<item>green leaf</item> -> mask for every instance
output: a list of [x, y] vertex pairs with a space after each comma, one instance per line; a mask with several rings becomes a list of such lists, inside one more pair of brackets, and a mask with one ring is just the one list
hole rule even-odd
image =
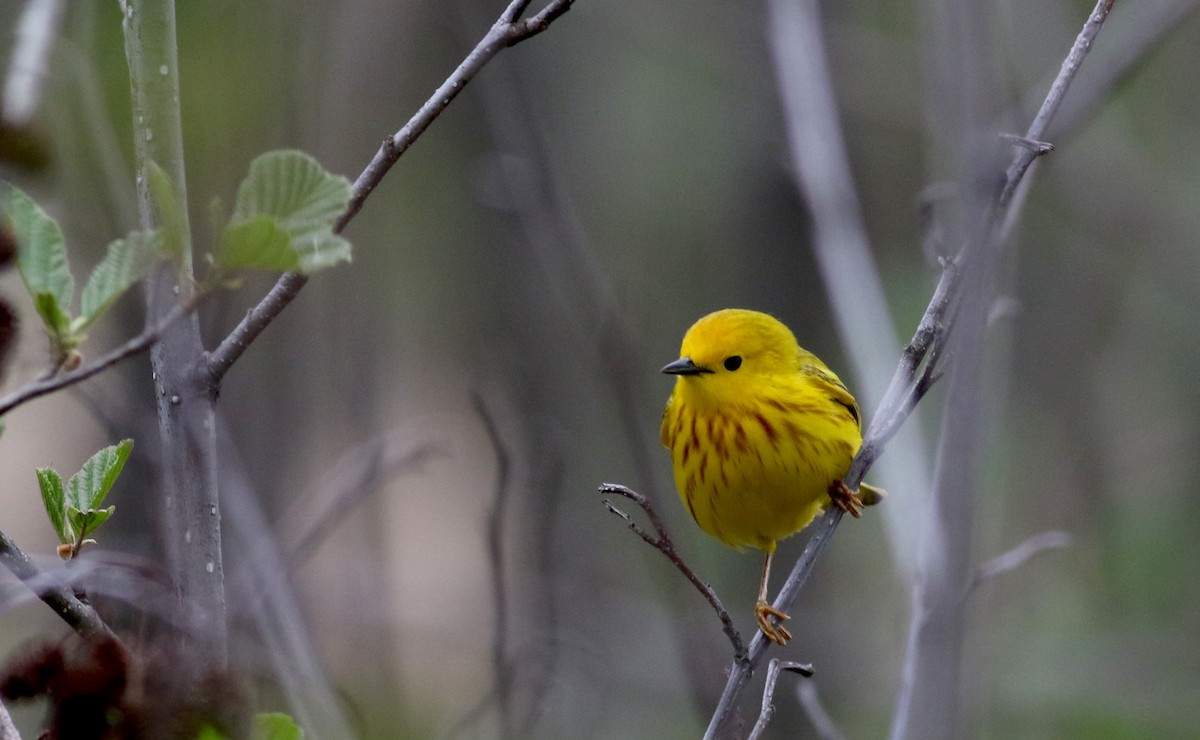
[[244, 221], [230, 223], [222, 229], [216, 255], [216, 264], [225, 269], [244, 269], [248, 268], [283, 271], [297, 271], [301, 269], [301, 259], [291, 247], [289, 234], [280, 229], [275, 218], [268, 216], [256, 216]]
[[289, 715], [282, 713], [259, 713], [253, 719], [252, 740], [302, 740], [304, 733]]
[[152, 202], [158, 215], [162, 239], [156, 244], [163, 255], [177, 263], [183, 255], [186, 233], [184, 217], [179, 208], [175, 198], [175, 190], [168, 174], [152, 159], [148, 164], [148, 188]]
[[45, 509], [51, 521], [53, 528], [63, 544], [71, 544], [75, 541], [74, 532], [68, 528], [66, 517], [66, 510], [64, 486], [60, 476], [53, 468], [37, 468], [36, 473]]
[[51, 320], [54, 314], [69, 314], [74, 292], [74, 281], [69, 268], [64, 238], [59, 225], [52, 219], [31, 199], [16, 187], [8, 186], [0, 195], [0, 214], [7, 222], [18, 243], [18, 266], [29, 293], [38, 301], [43, 293], [48, 297], [41, 299], [48, 308], [51, 304], [58, 310], [43, 312], [39, 303], [39, 312], [52, 330], [55, 326]]
[[69, 503], [66, 508], [67, 519], [76, 533], [76, 539], [69, 543], [63, 544], [73, 544], [77, 541], [81, 542], [85, 538], [92, 533], [114, 513], [116, 506], [110, 506], [105, 509], [89, 509], [82, 511]]
[[252, 161], [248, 175], [239, 186], [232, 220], [241, 221], [260, 215], [275, 216], [281, 229], [295, 240], [314, 234], [330, 233], [336, 221], [345, 210], [351, 196], [351, 186], [346, 178], [329, 173], [313, 158], [305, 153], [293, 149], [265, 153]]
[[116, 240], [108, 245], [105, 256], [96, 266], [89, 277], [81, 296], [81, 314], [72, 327], [74, 333], [82, 331], [103, 315], [129, 288], [148, 274], [154, 263], [154, 254], [160, 249], [158, 232], [138, 231]]
[[75, 475], [68, 480], [66, 489], [67, 503], [82, 512], [98, 508], [115, 482], [132, 450], [133, 442], [130, 438], [115, 445], [107, 447], [94, 454]]
[[64, 310], [54, 295], [48, 292], [42, 292], [34, 294], [34, 303], [38, 314], [42, 317], [46, 331], [55, 341], [56, 346], [69, 348], [72, 344], [70, 340], [72, 319]]
[[308, 274], [333, 266], [341, 262], [349, 262], [351, 258], [351, 243], [338, 235], [329, 233], [292, 239], [292, 246], [298, 256], [300, 264], [299, 271]]

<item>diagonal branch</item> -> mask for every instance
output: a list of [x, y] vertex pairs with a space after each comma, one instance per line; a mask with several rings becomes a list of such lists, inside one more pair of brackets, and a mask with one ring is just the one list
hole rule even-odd
[[40, 379], [0, 398], [0, 416], [29, 401], [89, 379], [125, 359], [145, 351], [155, 344], [172, 324], [195, 309], [197, 302], [195, 298], [175, 306], [155, 324], [111, 351], [72, 371]]
[[7, 534], [0, 532], [0, 562], [30, 588], [46, 604], [81, 636], [100, 635], [116, 638], [91, 605], [80, 600], [73, 591], [44, 574]]
[[[919, 381], [918, 370], [932, 348], [944, 345], [948, 333], [947, 316], [958, 295], [962, 281], [962, 261], [973, 257], [973, 253], [995, 241], [1008, 214], [1018, 188], [1030, 166], [1039, 155], [1040, 148], [1020, 146], [1005, 172], [1005, 180], [986, 215], [984, 237], [974, 250], [965, 249], [954, 259], [946, 262], [941, 279], [912, 339], [904, 351], [891, 383], [845, 479], [847, 486], [856, 488], [887, 442], [904, 422], [920, 397], [933, 381]], [[1043, 103], [1023, 138], [1033, 141], [1040, 141], [1112, 8], [1114, 0], [1100, 0], [1078, 35]], [[746, 661], [734, 660], [725, 689], [711, 719], [706, 739], [727, 735], [740, 696], [768, 646], [762, 635], [758, 633], [751, 643]], [[774, 603], [774, 607], [787, 612], [841, 520], [842, 512], [832, 506], [815, 525], [811, 536]], [[812, 6], [807, 11], [812, 18], [818, 18], [815, 0], [800, 0]], [[935, 368], [925, 373], [928, 378], [936, 378]]]
[[[335, 225], [334, 233], [341, 233], [361, 209], [366, 200], [391, 168], [428, 127], [449, 105], [469, 82], [501, 51], [543, 31], [570, 8], [575, 0], [552, 0], [538, 13], [525, 21], [519, 20], [531, 0], [514, 0], [475, 47], [402, 128], [384, 140], [376, 154], [354, 183], [350, 203]], [[216, 388], [230, 368], [251, 344], [292, 301], [308, 281], [308, 277], [298, 273], [284, 273], [268, 293], [202, 362], [201, 371], [212, 387]]]
[[661, 520], [647, 497], [623, 485], [604, 483], [599, 488], [599, 493], [620, 495], [631, 500], [645, 511], [657, 535], [652, 535], [644, 530], [626, 514], [606, 499], [603, 503], [611, 512], [624, 520], [629, 528], [648, 544], [662, 552], [708, 601], [721, 620], [723, 630], [733, 646], [735, 655], [735, 664], [742, 665], [747, 653], [740, 635], [734, 627], [731, 617], [710, 585], [702, 581], [678, 553]]
[[968, 595], [988, 580], [1021, 567], [1035, 556], [1047, 551], [1071, 547], [1072, 538], [1068, 533], [1056, 530], [1050, 530], [1034, 536], [1024, 541], [1015, 547], [987, 561], [979, 566], [968, 587]]

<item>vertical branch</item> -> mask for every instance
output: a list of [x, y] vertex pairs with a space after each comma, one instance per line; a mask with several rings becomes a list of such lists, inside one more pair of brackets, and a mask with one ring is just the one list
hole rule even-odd
[[[971, 550], [984, 410], [982, 387], [986, 327], [1005, 228], [1020, 184], [1035, 159], [1046, 149], [1039, 144], [1115, 2], [1099, 0], [1077, 37], [1006, 172], [1004, 184], [989, 204], [976, 201], [972, 220], [979, 226], [965, 237], [962, 286], [955, 330], [947, 349], [955, 358], [950, 376], [931, 512], [922, 543], [920, 576], [913, 598], [913, 610], [901, 686], [890, 738], [950, 738], [962, 735], [960, 698], [966, 595], [972, 585]], [[976, 56], [978, 48], [962, 48], [957, 40], [941, 63], [957, 69], [965, 65], [961, 55]], [[960, 165], [961, 171], [976, 175], [981, 164], [978, 155]], [[961, 85], [978, 93], [979, 81], [966, 76]], [[968, 23], [955, 15], [960, 9], [945, 10], [952, 20]], [[979, 113], [974, 110], [962, 111], [968, 121]], [[959, 104], [939, 101], [953, 108]], [[976, 108], [987, 103], [975, 100]]]
[[[1005, 171], [1005, 183], [978, 216], [979, 222], [956, 258], [946, 261], [943, 275], [912, 338], [904, 350], [891, 383], [844, 481], [849, 487], [856, 487], [869, 467], [881, 453], [884, 445], [895, 433], [936, 377], [936, 358], [943, 356], [952, 325], [945, 320], [956, 301], [987, 283], [980, 278], [988, 271], [978, 264], [985, 247], [996, 243], [1008, 218], [1017, 188], [1035, 158], [1046, 151], [1043, 146], [1020, 146]], [[1110, 0], [1100, 0], [1074, 44], [1057, 80], [1025, 138], [1040, 139], [1058, 106], [1114, 3]], [[723, 694], [715, 708], [705, 738], [728, 737], [733, 726], [740, 697], [768, 647], [759, 633], [749, 646], [747, 659], [732, 663]], [[841, 520], [841, 511], [833, 508], [811, 526], [812, 535], [772, 605], [787, 612]], [[960, 318], [953, 326], [953, 335], [972, 331], [980, 335], [984, 325], [964, 327]], [[972, 390], [964, 381], [957, 394], [966, 402], [973, 402]], [[905, 668], [906, 690], [915, 672]], [[898, 717], [904, 713], [906, 699], [902, 697]], [[915, 639], [910, 641], [909, 658], [914, 654]], [[917, 737], [921, 735], [896, 735], [892, 737]], [[946, 487], [953, 481], [943, 478]], [[927, 364], [918, 375], [923, 360]], [[915, 625], [910, 637], [918, 632]], [[968, 279], [968, 266], [973, 277]]]
[[487, 543], [490, 556], [494, 605], [493, 668], [495, 675], [495, 688], [500, 718], [500, 737], [506, 739], [512, 737], [512, 677], [507, 653], [508, 617], [507, 591], [505, 582], [504, 533], [504, 521], [510, 490], [511, 457], [492, 415], [480, 394], [476, 391], [472, 396], [472, 404], [484, 428], [496, 458], [496, 474], [494, 500], [488, 515]]
[[[894, 367], [894, 348], [898, 343], [859, 204], [837, 112], [837, 103], [826, 58], [818, 1], [772, 0], [768, 3], [770, 14], [769, 39], [788, 132], [789, 148], [798, 188], [812, 219], [812, 247], [838, 330], [854, 370], [856, 395], [863, 408], [880, 408]], [[916, 552], [911, 535], [920, 525], [919, 517], [930, 488], [927, 447], [920, 432], [899, 438], [895, 454], [879, 461], [884, 486], [905, 493], [882, 508], [894, 565], [910, 583], [916, 568]], [[918, 417], [914, 422], [919, 431], [922, 424]]]
[[[226, 651], [225, 603], [216, 479], [213, 397], [197, 380], [194, 368], [202, 350], [197, 317], [193, 313], [166, 329], [151, 353], [160, 431], [162, 494], [164, 498], [167, 553], [173, 584], [185, 614], [197, 616], [194, 633], [205, 652], [190, 668], [198, 671], [210, 659], [222, 665]], [[190, 233], [188, 225], [174, 5], [173, 0], [123, 0], [123, 27], [132, 93], [139, 215], [142, 229], [162, 227], [163, 217], [151, 199], [151, 166], [157, 163], [171, 183], [170, 203], [159, 206], [174, 212], [179, 263], [159, 270], [147, 280], [147, 325], [152, 325], [171, 310], [179, 298], [187, 299], [193, 291]]]

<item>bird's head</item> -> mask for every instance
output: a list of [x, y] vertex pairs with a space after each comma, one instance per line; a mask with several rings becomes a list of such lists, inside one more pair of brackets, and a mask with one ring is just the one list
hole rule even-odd
[[735, 403], [746, 400], [760, 383], [797, 371], [802, 350], [790, 329], [773, 317], [760, 312], [742, 309], [725, 309], [703, 316], [686, 333], [681, 346], [680, 358], [662, 368], [662, 373], [677, 375], [677, 393], [685, 393], [696, 401], [706, 400], [718, 404]]

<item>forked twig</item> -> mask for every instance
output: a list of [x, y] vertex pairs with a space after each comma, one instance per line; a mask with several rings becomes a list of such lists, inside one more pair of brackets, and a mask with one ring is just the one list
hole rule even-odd
[[774, 695], [779, 674], [781, 670], [796, 673], [808, 678], [815, 674], [811, 664], [804, 664], [792, 661], [782, 661], [776, 658], [769, 662], [759, 717], [746, 740], [758, 740], [766, 729], [774, 715], [775, 709], [773, 702]]
[[717, 614], [722, 624], [722, 629], [734, 647], [735, 663], [741, 664], [746, 660], [747, 651], [740, 635], [735, 628], [731, 617], [710, 585], [701, 580], [679, 554], [649, 499], [624, 485], [605, 483], [599, 486], [599, 493], [618, 495], [631, 500], [645, 512], [658, 536], [650, 535], [629, 516], [606, 498], [604, 504], [608, 510], [625, 521], [628, 527], [644, 541], [665, 555], [705, 598]]

